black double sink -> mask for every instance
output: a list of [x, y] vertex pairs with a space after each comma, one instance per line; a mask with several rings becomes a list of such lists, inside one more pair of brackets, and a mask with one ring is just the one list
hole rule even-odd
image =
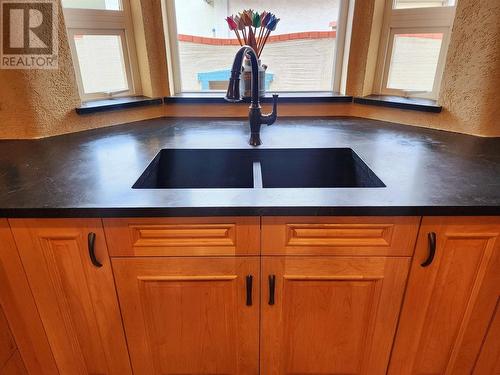
[[162, 149], [152, 161], [133, 186], [136, 189], [162, 189], [259, 188], [362, 188], [385, 187], [385, 185], [351, 148], [329, 148], [313, 149]]

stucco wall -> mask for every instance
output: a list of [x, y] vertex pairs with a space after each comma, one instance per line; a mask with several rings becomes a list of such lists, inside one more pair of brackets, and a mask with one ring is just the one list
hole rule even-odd
[[[280, 105], [280, 114], [293, 116], [346, 115], [365, 117], [485, 136], [500, 136], [498, 93], [500, 85], [500, 2], [496, 0], [459, 0], [439, 99], [444, 108], [442, 114], [433, 114], [360, 105], [339, 104], [329, 105]], [[79, 104], [78, 92], [62, 17], [60, 17], [60, 69], [51, 71], [33, 70], [0, 70], [0, 138], [36, 138], [162, 116], [246, 116], [247, 109], [245, 105], [198, 106], [157, 106], [85, 116], [77, 116], [73, 109]], [[143, 66], [140, 73], [151, 77], [149, 91], [155, 95], [165, 93], [167, 82], [163, 48], [164, 42], [160, 14], [160, 0], [131, 0], [142, 13], [144, 32], [139, 35], [144, 45], [139, 53]], [[370, 80], [367, 76], [372, 71], [368, 57], [373, 43], [372, 24], [374, 0], [356, 1], [356, 7], [349, 67], [348, 93], [359, 95]]]
[[[499, 107], [497, 97], [500, 91], [500, 2], [496, 0], [459, 0], [458, 3], [439, 96], [439, 103], [444, 107], [441, 114], [431, 114], [359, 105], [354, 105], [351, 111], [352, 115], [465, 133], [491, 137], [500, 135]], [[349, 62], [349, 72], [347, 86], [348, 94], [360, 96], [371, 91], [370, 82], [370, 70], [367, 65], [372, 63], [368, 57], [370, 43], [377, 42], [370, 39], [374, 9], [380, 0], [368, 0], [356, 3], [351, 52]]]
[[[37, 138], [111, 125], [148, 118], [161, 117], [165, 111], [161, 106], [149, 107], [84, 116], [80, 116], [75, 113], [75, 108], [80, 105], [77, 85], [63, 18], [60, 6], [59, 25], [59, 68], [54, 70], [0, 70], [0, 138]], [[166, 67], [158, 62], [162, 49], [159, 54], [155, 48], [150, 48], [152, 54], [140, 55], [140, 64], [146, 66], [145, 70], [153, 77], [152, 83], [147, 90], [154, 95], [167, 95]], [[162, 30], [160, 4], [160, 0], [131, 0], [139, 4], [137, 8], [142, 10], [141, 2], [145, 2], [147, 11], [150, 15], [145, 23], [144, 44], [151, 46], [164, 46], [163, 33], [151, 33], [150, 29]]]
[[440, 93], [440, 102], [446, 110], [437, 126], [444, 129], [450, 124], [454, 126], [457, 131], [490, 136], [500, 136], [500, 107], [498, 97], [500, 93], [500, 0], [459, 0], [456, 16]]

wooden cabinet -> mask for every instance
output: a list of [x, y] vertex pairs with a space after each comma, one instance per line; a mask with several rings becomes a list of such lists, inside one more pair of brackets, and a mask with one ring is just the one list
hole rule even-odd
[[113, 258], [113, 266], [134, 373], [142, 375], [181, 374], [259, 374], [259, 308], [260, 304], [259, 281], [259, 257], [204, 257], [192, 258], [165, 257], [161, 258]]
[[[52, 219], [0, 220], [0, 301], [13, 334], [2, 335], [0, 314], [0, 374], [114, 375], [213, 374], [267, 375], [366, 374], [486, 375], [500, 374], [500, 217], [425, 217], [389, 217], [216, 217], [208, 218], [158, 218], [104, 219]], [[429, 233], [435, 233], [436, 255], [424, 268], [421, 264], [430, 256]], [[87, 234], [95, 232], [94, 259], [92, 260]]]
[[[23, 371], [20, 362], [24, 361], [28, 374], [43, 375], [52, 375], [58, 373], [57, 367], [34, 299], [20, 258], [7, 220], [0, 219], [0, 303], [3, 308], [19, 351], [23, 355], [14, 354], [6, 364], [12, 373]], [[4, 368], [0, 374], [9, 374]]]
[[[261, 374], [271, 375], [294, 374], [382, 374], [386, 372], [411, 258], [365, 257], [322, 257], [264, 257], [262, 263], [263, 295], [261, 346]], [[275, 277], [275, 296], [272, 302], [272, 283], [269, 277]]]
[[[10, 221], [17, 247], [36, 306], [43, 327], [58, 370], [59, 374], [95, 374], [122, 375], [131, 374], [130, 364], [115, 290], [110, 260], [108, 256], [101, 221], [97, 219], [79, 220], [18, 219]], [[91, 232], [96, 234], [95, 254], [102, 267], [97, 267], [92, 264], [89, 254], [88, 236]]]
[[142, 218], [104, 219], [104, 225], [110, 256], [116, 256], [247, 256], [260, 254], [260, 217], [197, 217], [195, 218]]
[[420, 217], [262, 217], [262, 255], [336, 255], [375, 256], [412, 256], [420, 222]]
[[[390, 367], [390, 374], [402, 375], [407, 374], [472, 374], [485, 375], [500, 374], [500, 218], [481, 218], [427, 217], [423, 219], [410, 276]], [[435, 256], [431, 264], [425, 267], [421, 265], [429, 256], [428, 233], [436, 233], [436, 247]]]
[[10, 330], [8, 323], [0, 305], [0, 374], [5, 375], [23, 375], [27, 374], [26, 369], [17, 349], [16, 344]]

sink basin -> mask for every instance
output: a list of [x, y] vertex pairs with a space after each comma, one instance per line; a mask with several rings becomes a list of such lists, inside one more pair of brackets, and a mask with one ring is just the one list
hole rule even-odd
[[330, 149], [275, 149], [265, 150], [265, 156], [262, 161], [262, 179], [264, 188], [351, 188], [386, 187], [383, 183], [351, 148], [332, 148]]
[[386, 187], [383, 183], [353, 150], [348, 148], [311, 149], [162, 149], [133, 186], [138, 189], [177, 189], [216, 188], [351, 188]]
[[248, 156], [246, 150], [195, 149], [163, 149], [157, 155], [134, 185], [133, 188], [184, 189], [207, 188], [254, 188], [252, 169], [253, 162]]

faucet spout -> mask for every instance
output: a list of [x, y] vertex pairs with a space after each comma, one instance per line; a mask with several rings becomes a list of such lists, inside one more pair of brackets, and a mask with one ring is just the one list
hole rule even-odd
[[262, 143], [260, 139], [260, 129], [262, 124], [272, 125], [277, 119], [277, 107], [278, 95], [273, 95], [273, 110], [271, 114], [263, 115], [261, 109], [259, 95], [259, 85], [258, 58], [256, 53], [251, 46], [246, 45], [241, 47], [235, 55], [228, 87], [225, 99], [231, 102], [238, 102], [242, 100], [240, 94], [240, 82], [241, 68], [244, 55], [248, 56], [250, 60], [252, 72], [251, 83], [251, 103], [249, 109], [249, 119], [251, 135], [249, 144], [253, 146], [258, 146]]

